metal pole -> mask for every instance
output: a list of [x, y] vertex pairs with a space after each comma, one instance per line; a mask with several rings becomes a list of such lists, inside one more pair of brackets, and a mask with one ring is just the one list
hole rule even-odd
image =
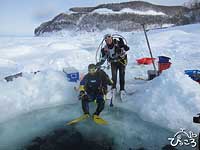
[[150, 54], [150, 55], [152, 59], [154, 70], [156, 73], [157, 71], [153, 57], [153, 56], [150, 45], [147, 35], [146, 31], [145, 26], [146, 25], [142, 24], [145, 36], [147, 43]]

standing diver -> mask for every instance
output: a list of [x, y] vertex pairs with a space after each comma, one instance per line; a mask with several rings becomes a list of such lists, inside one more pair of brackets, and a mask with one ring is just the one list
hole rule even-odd
[[108, 34], [107, 33], [104, 37], [105, 42], [106, 44], [101, 50], [101, 56], [102, 56], [100, 60], [96, 65], [99, 66], [103, 65], [106, 60], [110, 63], [111, 63], [111, 70], [113, 83], [112, 90], [113, 88], [113, 93], [116, 94], [117, 72], [119, 70], [120, 89], [120, 94], [121, 100], [125, 93], [125, 71], [127, 63], [127, 56], [126, 52], [130, 49], [129, 48], [124, 42], [122, 38], [119, 38], [119, 40], [113, 38], [112, 35]]

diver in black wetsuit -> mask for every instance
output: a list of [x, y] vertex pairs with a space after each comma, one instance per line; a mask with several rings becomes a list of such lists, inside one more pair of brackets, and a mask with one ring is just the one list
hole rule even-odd
[[113, 84], [112, 80], [110, 80], [108, 75], [102, 70], [97, 70], [96, 65], [94, 64], [90, 64], [88, 67], [88, 72], [81, 81], [80, 84], [80, 98], [82, 101], [82, 108], [85, 115], [89, 115], [89, 107], [88, 103], [96, 101], [97, 105], [96, 111], [93, 115], [99, 116], [99, 115], [104, 108], [105, 103], [105, 99], [104, 98], [106, 94], [107, 90], [107, 86]]
[[126, 52], [130, 49], [129, 48], [126, 44], [125, 45], [122, 38], [119, 38], [119, 40], [115, 39], [113, 39], [112, 35], [108, 34], [106, 35], [105, 35], [104, 39], [106, 43], [106, 45], [102, 48], [101, 53], [101, 57], [102, 55], [100, 62], [97, 63], [97, 66], [101, 66], [106, 60], [111, 64], [111, 69], [113, 84], [112, 89], [116, 91], [117, 75], [117, 71], [119, 70], [120, 88], [120, 94], [123, 93], [125, 93], [125, 71], [127, 63], [127, 56]]

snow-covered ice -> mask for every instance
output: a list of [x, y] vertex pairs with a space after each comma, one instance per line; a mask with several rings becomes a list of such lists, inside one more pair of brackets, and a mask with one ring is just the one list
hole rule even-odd
[[[11, 142], [17, 144], [17, 140], [25, 138], [27, 140], [37, 134], [43, 132], [51, 125], [61, 123], [80, 115], [81, 111], [80, 103], [77, 99], [77, 94], [73, 88], [77, 84], [68, 82], [62, 70], [65, 67], [74, 67], [82, 73], [87, 72], [87, 64], [95, 62], [95, 56], [96, 50], [101, 41], [104, 34], [116, 32], [111, 30], [102, 32], [86, 33], [82, 32], [78, 33], [62, 33], [62, 37], [57, 35], [48, 37], [0, 37], [0, 110], [0, 137], [1, 145], [5, 145]], [[127, 67], [126, 80], [126, 88], [130, 91], [136, 91], [134, 95], [129, 96], [127, 101], [123, 103], [116, 103], [116, 107], [111, 111], [107, 104], [102, 116], [110, 122], [109, 128], [116, 137], [119, 144], [124, 142], [129, 144], [133, 141], [133, 145], [155, 146], [155, 141], [160, 140], [158, 143], [167, 144], [163, 138], [154, 139], [157, 137], [161, 137], [161, 135], [169, 136], [173, 132], [177, 132], [180, 128], [184, 128], [197, 132], [198, 126], [192, 123], [192, 118], [200, 109], [200, 85], [184, 74], [184, 70], [189, 69], [199, 69], [200, 45], [199, 41], [200, 37], [199, 24], [190, 25], [159, 30], [149, 31], [148, 33], [154, 57], [162, 55], [171, 57], [172, 67], [153, 80], [148, 82], [134, 80], [135, 77], [147, 78], [147, 70], [154, 68], [151, 66], [137, 66], [136, 59], [143, 57], [149, 57], [148, 50], [143, 32], [129, 33], [119, 33], [126, 38], [131, 49], [128, 53], [129, 62]], [[7, 75], [18, 73], [23, 72], [24, 76], [16, 79], [12, 82], [6, 82], [3, 78]], [[37, 120], [41, 122], [37, 129], [34, 124]], [[63, 110], [51, 108], [58, 105]], [[24, 131], [23, 128], [30, 128], [33, 130]], [[30, 72], [41, 71], [35, 75]], [[42, 114], [38, 113], [39, 110], [44, 111]], [[4, 138], [8, 136], [9, 141]], [[151, 138], [147, 135], [152, 134]], [[30, 119], [26, 116], [32, 117]]]
[[104, 8], [100, 8], [98, 9], [94, 9], [96, 10], [92, 11], [92, 13], [107, 14], [120, 14], [127, 13], [131, 14], [132, 12], [132, 14], [145, 15], [156, 15], [154, 16], [159, 15], [166, 15], [166, 14], [162, 12], [158, 12], [153, 10], [146, 10], [144, 11], [140, 10], [136, 10], [129, 8], [123, 8], [122, 10], [118, 11], [113, 11], [112, 9]]

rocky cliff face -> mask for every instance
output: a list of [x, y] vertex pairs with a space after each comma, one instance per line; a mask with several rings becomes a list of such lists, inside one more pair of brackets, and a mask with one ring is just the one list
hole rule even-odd
[[131, 2], [115, 3], [109, 4], [105, 4], [99, 5], [95, 7], [79, 7], [71, 8], [70, 11], [81, 13], [82, 12], [86, 13], [90, 13], [95, 10], [97, 9], [104, 8], [110, 9], [114, 11], [119, 11], [125, 8], [129, 8], [135, 10], [139, 10], [144, 11], [153, 10], [157, 12], [162, 12], [168, 15], [173, 15], [179, 13], [181, 11], [186, 12], [184, 11], [188, 11], [188, 9], [184, 7], [180, 6], [167, 6], [155, 5], [147, 2], [139, 1], [133, 1]]
[[188, 8], [180, 6], [166, 6], [154, 5], [146, 2], [136, 1], [131, 2], [119, 3], [105, 4], [99, 5], [95, 7], [78, 7], [70, 9], [71, 13], [62, 13], [57, 16], [52, 20], [44, 23], [39, 26], [39, 27], [35, 29], [35, 35], [38, 36], [44, 33], [53, 32], [63, 30], [84, 30], [89, 31], [102, 30], [110, 28], [119, 31], [130, 31], [137, 30], [141, 29], [141, 24], [145, 23], [150, 26], [158, 27], [162, 27], [166, 25], [175, 25], [188, 24], [190, 21], [187, 14], [189, 14], [190, 10]]

